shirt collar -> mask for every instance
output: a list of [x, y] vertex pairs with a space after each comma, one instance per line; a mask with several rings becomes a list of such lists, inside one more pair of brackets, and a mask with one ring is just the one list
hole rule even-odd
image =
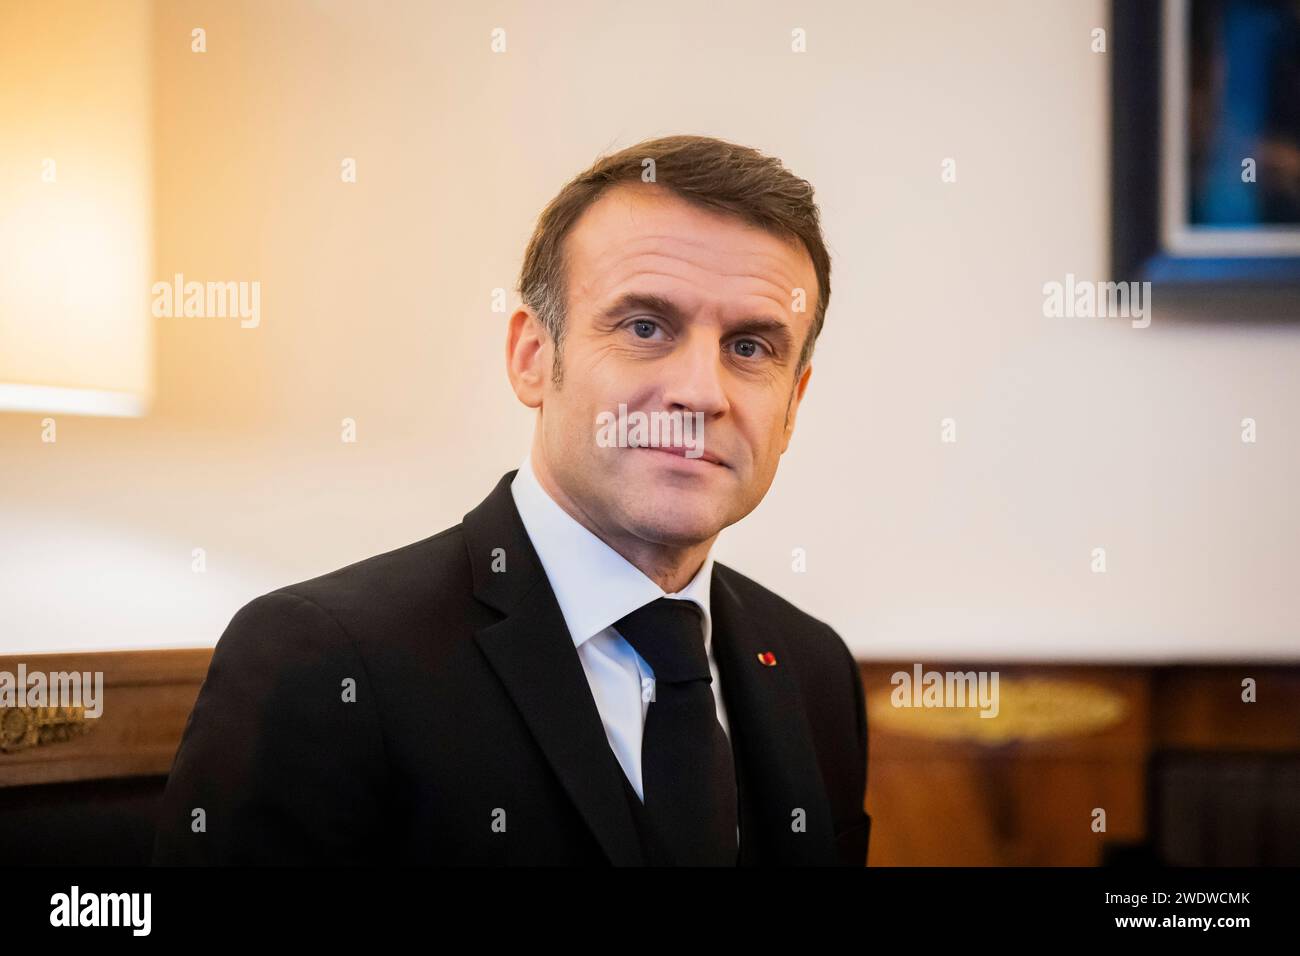
[[682, 590], [667, 594], [657, 584], [572, 517], [542, 488], [531, 467], [531, 456], [525, 457], [511, 486], [512, 495], [525, 528], [547, 576], [576, 648], [631, 612], [661, 597], [693, 600], [703, 612], [706, 653], [711, 639], [710, 591], [714, 559], [712, 546], [698, 572]]

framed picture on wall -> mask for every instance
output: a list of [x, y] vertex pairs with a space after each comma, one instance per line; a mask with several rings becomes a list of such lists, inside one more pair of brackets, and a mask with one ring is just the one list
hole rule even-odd
[[1300, 286], [1300, 0], [1115, 0], [1112, 6], [1112, 271], [1116, 278], [1167, 283]]

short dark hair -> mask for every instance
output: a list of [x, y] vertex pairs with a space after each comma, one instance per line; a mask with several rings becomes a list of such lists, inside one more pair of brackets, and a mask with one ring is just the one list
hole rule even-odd
[[811, 257], [818, 285], [814, 318], [796, 366], [796, 378], [811, 359], [815, 342], [822, 328], [830, 294], [830, 257], [825, 245], [812, 186], [786, 169], [781, 161], [747, 147], [708, 137], [681, 135], [648, 140], [601, 158], [571, 181], [550, 201], [539, 217], [524, 257], [519, 286], [522, 301], [536, 313], [555, 344], [556, 358], [553, 377], [560, 382], [560, 352], [565, 330], [567, 291], [564, 240], [584, 211], [611, 187], [620, 183], [647, 182], [647, 169], [653, 169], [653, 182], [701, 208], [728, 213], [782, 238], [801, 242]]

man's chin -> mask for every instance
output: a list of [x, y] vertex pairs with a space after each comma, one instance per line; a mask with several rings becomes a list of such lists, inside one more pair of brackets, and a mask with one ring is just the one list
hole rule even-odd
[[713, 538], [727, 523], [717, 509], [706, 507], [683, 507], [681, 502], [667, 502], [660, 508], [638, 509], [637, 513], [629, 515], [628, 526], [638, 538], [667, 546], [688, 547]]

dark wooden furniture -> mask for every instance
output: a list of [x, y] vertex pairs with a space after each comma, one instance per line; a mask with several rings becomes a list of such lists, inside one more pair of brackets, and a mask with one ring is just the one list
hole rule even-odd
[[[999, 717], [979, 718], [978, 709], [893, 707], [891, 675], [913, 671], [913, 662], [863, 662], [870, 735], [867, 807], [873, 818], [869, 865], [1114, 865], [1138, 863], [1267, 865], [1300, 863], [1300, 666], [1289, 664], [1226, 664], [1186, 666], [1016, 665], [999, 668]], [[73, 714], [48, 722], [43, 741], [33, 745], [29, 716], [0, 710], [0, 863], [141, 864], [148, 861], [157, 806], [182, 730], [207, 670], [210, 649], [0, 657], [0, 671], [101, 671], [105, 682], [103, 715], [80, 723]], [[956, 673], [991, 667], [957, 662], [925, 662], [923, 670]], [[1256, 680], [1258, 702], [1241, 701], [1244, 678]], [[1105, 812], [1105, 831], [1094, 824], [1098, 809]]]

